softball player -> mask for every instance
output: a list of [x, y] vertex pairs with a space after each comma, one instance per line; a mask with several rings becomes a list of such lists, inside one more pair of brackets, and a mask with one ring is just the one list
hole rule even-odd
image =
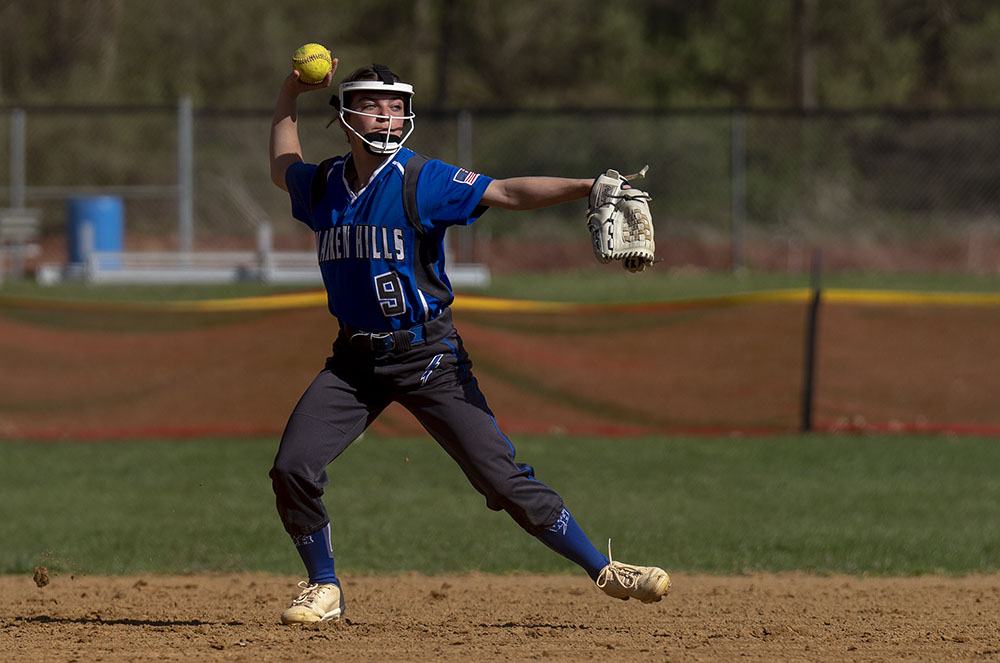
[[350, 153], [315, 165], [304, 162], [298, 136], [296, 107], [298, 94], [330, 87], [333, 71], [318, 85], [303, 84], [294, 70], [284, 81], [277, 101], [270, 137], [271, 179], [290, 196], [293, 216], [315, 231], [318, 259], [331, 313], [341, 325], [333, 351], [290, 415], [270, 474], [280, 517], [305, 565], [309, 579], [280, 619], [287, 624], [340, 619], [345, 603], [335, 571], [330, 520], [321, 498], [327, 481], [325, 469], [393, 400], [405, 406], [458, 464], [492, 510], [505, 510], [523, 529], [582, 568], [611, 597], [657, 602], [668, 590], [670, 577], [660, 568], [620, 564], [603, 555], [592, 545], [554, 490], [534, 477], [532, 466], [516, 461], [514, 446], [500, 430], [470, 369], [471, 363], [450, 315], [453, 293], [445, 271], [443, 240], [448, 227], [473, 223], [488, 207], [529, 210], [587, 197], [594, 180], [541, 177], [494, 179], [415, 154], [402, 145], [413, 131], [412, 88], [380, 64], [354, 71], [331, 100], [350, 146]]

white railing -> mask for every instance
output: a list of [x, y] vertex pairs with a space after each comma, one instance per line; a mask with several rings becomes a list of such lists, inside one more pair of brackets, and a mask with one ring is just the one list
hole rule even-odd
[[67, 266], [62, 277], [96, 283], [145, 283], [168, 284], [197, 283], [226, 283], [247, 280], [280, 283], [320, 284], [321, 278], [315, 253], [311, 251], [279, 251], [272, 249], [269, 223], [261, 224], [258, 231], [258, 251], [107, 251], [94, 249], [94, 230], [91, 224], [84, 223], [78, 227], [81, 261]]
[[[275, 284], [319, 285], [323, 282], [314, 251], [282, 251], [273, 249], [270, 225], [263, 222], [258, 228], [258, 249], [254, 251], [99, 251], [94, 249], [94, 226], [84, 223], [78, 227], [82, 261], [61, 269], [56, 266], [47, 266], [39, 279], [43, 282], [54, 282], [64, 278], [82, 280], [93, 283], [145, 284], [228, 283], [242, 281], [258, 281]], [[490, 276], [487, 266], [476, 264], [452, 264], [448, 270], [450, 280], [455, 286], [482, 287], [489, 284]]]

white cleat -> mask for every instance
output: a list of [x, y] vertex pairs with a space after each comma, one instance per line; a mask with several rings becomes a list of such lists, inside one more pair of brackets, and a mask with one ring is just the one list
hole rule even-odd
[[302, 593], [292, 601], [291, 606], [281, 614], [281, 620], [283, 624], [297, 624], [339, 620], [344, 612], [345, 604], [340, 587], [334, 583], [324, 584], [309, 584], [304, 581], [299, 583], [299, 587], [303, 589]]
[[609, 539], [609, 564], [602, 569], [595, 584], [607, 594], [612, 597], [624, 600], [635, 598], [645, 603], [658, 602], [667, 594], [671, 585], [669, 576], [664, 570], [657, 567], [635, 566], [613, 561], [611, 557], [611, 543]]

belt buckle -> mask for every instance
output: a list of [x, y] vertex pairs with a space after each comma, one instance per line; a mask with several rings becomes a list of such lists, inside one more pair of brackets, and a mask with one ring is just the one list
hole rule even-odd
[[395, 339], [392, 333], [372, 333], [370, 335], [372, 350], [379, 355], [390, 351], [395, 347]]

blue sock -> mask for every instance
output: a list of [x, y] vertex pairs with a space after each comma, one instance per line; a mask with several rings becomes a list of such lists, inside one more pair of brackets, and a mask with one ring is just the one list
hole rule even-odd
[[310, 584], [324, 584], [329, 583], [340, 584], [335, 574], [334, 561], [330, 532], [329, 522], [325, 527], [313, 533], [302, 536], [293, 536], [292, 540], [307, 569]]
[[537, 538], [551, 549], [584, 568], [592, 580], [596, 580], [601, 571], [610, 561], [596, 549], [586, 536], [568, 510], [564, 508], [556, 523], [546, 530], [537, 535]]

